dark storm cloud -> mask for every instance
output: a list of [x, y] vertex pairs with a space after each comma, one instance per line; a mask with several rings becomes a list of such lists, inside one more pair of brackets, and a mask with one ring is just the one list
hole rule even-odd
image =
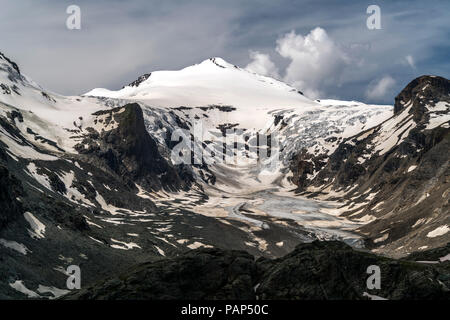
[[[1, 38], [0, 49], [17, 61], [25, 72], [40, 84], [56, 92], [67, 94], [79, 94], [96, 87], [119, 88], [141, 74], [154, 70], [180, 68], [213, 56], [220, 56], [232, 63], [245, 67], [250, 62], [249, 51], [256, 51], [268, 55], [280, 71], [280, 77], [285, 77], [286, 68], [292, 63], [276, 51], [277, 41], [293, 30], [304, 37], [317, 27], [323, 28], [333, 44], [349, 56], [350, 62], [336, 68], [330, 68], [330, 72], [341, 72], [337, 81], [316, 81], [322, 94], [327, 97], [391, 103], [395, 94], [411, 79], [421, 74], [438, 74], [448, 78], [450, 74], [449, 56], [450, 4], [447, 0], [424, 3], [417, 1], [357, 1], [295, 1], [291, 0], [269, 1], [264, 0], [228, 1], [146, 1], [142, 0], [118, 1], [62, 1], [0, 0], [0, 22]], [[66, 9], [69, 4], [80, 5], [82, 15], [82, 30], [70, 31], [65, 28]], [[382, 30], [371, 31], [366, 28], [366, 7], [372, 3], [381, 6]], [[379, 84], [378, 96], [366, 92]], [[407, 55], [414, 63], [414, 67], [408, 63]], [[293, 73], [302, 71], [291, 68]], [[385, 93], [382, 86], [388, 86]]]

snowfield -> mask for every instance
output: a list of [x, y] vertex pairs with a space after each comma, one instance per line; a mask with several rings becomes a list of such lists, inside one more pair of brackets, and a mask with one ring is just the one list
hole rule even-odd
[[127, 86], [120, 90], [114, 91], [100, 88], [91, 90], [83, 95], [88, 96], [94, 96], [145, 101], [149, 105], [157, 107], [194, 107], [214, 105], [231, 106], [253, 110], [257, 108], [277, 108], [313, 106], [318, 104], [300, 94], [295, 88], [269, 77], [261, 76], [242, 69], [227, 62], [220, 58], [212, 58], [178, 71], [160, 71], [152, 72], [148, 79], [135, 86]]

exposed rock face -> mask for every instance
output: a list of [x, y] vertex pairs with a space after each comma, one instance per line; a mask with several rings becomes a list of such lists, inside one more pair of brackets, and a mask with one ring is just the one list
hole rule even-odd
[[[450, 282], [448, 277], [449, 263], [433, 267], [402, 260], [396, 260], [385, 258], [364, 252], [359, 252], [340, 242], [317, 242], [299, 245], [293, 252], [282, 258], [271, 262], [265, 272], [257, 292], [261, 299], [321, 299], [363, 299], [364, 292], [387, 299], [399, 300], [406, 299], [448, 299]], [[380, 266], [381, 274], [381, 290], [367, 290], [367, 268], [372, 265]]]
[[20, 71], [18, 65], [7, 57], [2, 53], [0, 51], [0, 72], [3, 72], [7, 74], [7, 83], [0, 83], [0, 94], [6, 94], [10, 95], [13, 93], [20, 95], [19, 89], [16, 85], [24, 81], [24, 78]]
[[396, 98], [394, 116], [377, 126], [348, 139], [341, 143], [325, 165], [312, 180], [304, 179], [305, 173], [311, 172], [311, 168], [305, 165], [306, 159], [310, 167], [321, 159], [315, 157], [310, 161], [307, 154], [301, 151], [291, 166], [294, 176], [293, 181], [297, 183], [300, 192], [308, 191], [323, 192], [334, 190], [339, 196], [334, 198], [346, 201], [342, 209], [345, 215], [363, 221], [375, 220], [359, 229], [368, 239], [368, 246], [383, 251], [403, 255], [419, 249], [441, 246], [450, 241], [450, 232], [439, 232], [439, 228], [446, 229], [450, 223], [450, 207], [449, 202], [450, 182], [449, 155], [450, 145], [450, 81], [441, 77], [423, 76], [411, 82]]
[[89, 128], [91, 133], [86, 136], [81, 143], [76, 146], [77, 151], [81, 154], [98, 157], [108, 167], [113, 171], [121, 176], [131, 185], [135, 182], [141, 183], [145, 186], [155, 190], [163, 188], [170, 190], [178, 190], [187, 187], [190, 181], [183, 181], [178, 174], [177, 170], [162, 157], [155, 142], [146, 131], [142, 111], [138, 104], [134, 103], [110, 110], [97, 112], [93, 115], [100, 117], [103, 125], [115, 127], [111, 130], [98, 132], [93, 128]]
[[18, 66], [15, 62], [12, 61], [1, 52], [0, 53], [0, 59], [7, 61], [17, 72], [19, 74], [20, 74], [20, 70]]
[[144, 300], [153, 299], [254, 299], [253, 283], [256, 273], [256, 267], [253, 257], [245, 252], [237, 251], [225, 251], [217, 249], [205, 249], [193, 251], [176, 258], [163, 260], [139, 265], [117, 278], [106, 280], [72, 295], [68, 299], [120, 299], [131, 300], [140, 299]]
[[[450, 282], [448, 275], [450, 262], [433, 265], [403, 260], [395, 260], [381, 257], [365, 252], [359, 252], [340, 242], [316, 242], [299, 245], [293, 252], [282, 258], [274, 260], [261, 258], [255, 262], [253, 257], [244, 252], [213, 249], [203, 249], [190, 252], [179, 257], [138, 265], [120, 276], [99, 282], [93, 286], [64, 297], [68, 299], [256, 299], [321, 299], [367, 299], [363, 292], [389, 299], [448, 299]], [[366, 280], [369, 276], [366, 271], [369, 265], [378, 265], [381, 270], [381, 290], [367, 290]]]
[[431, 101], [435, 102], [435, 103], [446, 99], [446, 93], [450, 92], [450, 81], [444, 78], [437, 76], [425, 76], [427, 75], [416, 78], [412, 81], [399, 93], [395, 99], [394, 109], [394, 113], [397, 114], [405, 109], [405, 105], [410, 101], [412, 101], [414, 111], [416, 115], [415, 120], [420, 121], [422, 115], [428, 111], [425, 106]]
[[292, 182], [297, 185], [299, 189], [305, 189], [308, 185], [308, 176], [313, 175], [315, 171], [321, 170], [326, 164], [326, 156], [322, 155], [316, 156], [309, 154], [306, 150], [302, 150], [302, 151], [295, 155], [293, 161], [292, 159], [293, 166], [291, 166], [291, 170], [293, 174]]
[[405, 260], [416, 261], [422, 261], [438, 263], [448, 261], [450, 261], [450, 241], [446, 246], [428, 250], [415, 252], [405, 258]]
[[127, 85], [130, 87], [137, 87], [143, 82], [148, 79], [151, 75], [151, 73], [147, 73], [147, 74], [142, 75], [137, 79], [129, 84]]
[[17, 198], [23, 194], [23, 189], [21, 183], [18, 179], [11, 175], [8, 169], [2, 165], [0, 165], [0, 206], [1, 210], [0, 215], [0, 230], [6, 226], [7, 224], [21, 216], [23, 212], [22, 204]]

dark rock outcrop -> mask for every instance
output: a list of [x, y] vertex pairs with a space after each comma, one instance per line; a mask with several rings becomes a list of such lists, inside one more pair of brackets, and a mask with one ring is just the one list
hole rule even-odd
[[253, 290], [256, 268], [253, 257], [245, 252], [237, 251], [225, 251], [217, 249], [203, 249], [193, 251], [178, 257], [139, 265], [118, 277], [100, 282], [92, 287], [84, 289], [66, 298], [71, 299], [117, 299], [124, 300], [177, 299], [255, 299], [255, 294]]
[[[293, 252], [282, 258], [273, 261], [271, 266], [265, 272], [257, 293], [262, 299], [283, 299], [310, 300], [363, 299], [364, 292], [387, 299], [399, 300], [430, 299], [450, 299], [449, 289], [450, 285], [448, 275], [450, 264], [446, 262], [445, 266], [434, 267], [402, 260], [395, 260], [378, 256], [365, 252], [356, 251], [344, 243], [338, 242], [322, 242], [316, 241], [312, 243], [299, 245]], [[368, 267], [373, 265], [378, 266], [381, 271], [380, 275], [381, 289], [367, 290]]]
[[439, 262], [444, 260], [446, 261], [450, 261], [450, 256], [449, 258], [450, 252], [450, 241], [446, 246], [432, 249], [428, 250], [415, 252], [405, 257], [405, 260], [416, 261], [420, 261]]
[[179, 175], [176, 168], [160, 155], [157, 144], [150, 136], [146, 130], [142, 111], [138, 103], [134, 103], [110, 110], [97, 112], [93, 115], [105, 117], [102, 124], [106, 126], [117, 124], [113, 129], [105, 131], [98, 132], [92, 128], [88, 128], [91, 134], [86, 135], [82, 142], [75, 146], [75, 147], [80, 154], [88, 155], [90, 158], [95, 157], [103, 162], [105, 166], [119, 175], [131, 185], [137, 182], [148, 188], [156, 190], [163, 188], [169, 190], [177, 190], [186, 188], [189, 183], [189, 179], [183, 180]]
[[2, 59], [6, 61], [16, 70], [18, 74], [20, 74], [20, 70], [17, 64], [4, 55], [1, 51], [0, 54], [0, 59]]
[[408, 102], [411, 102], [413, 107], [412, 110], [416, 115], [415, 120], [419, 122], [421, 117], [426, 110], [424, 110], [425, 105], [431, 101], [441, 101], [450, 91], [450, 80], [437, 76], [429, 76], [425, 75], [417, 78], [412, 81], [396, 96], [394, 106], [394, 114], [397, 114], [403, 110]]
[[[423, 264], [405, 260], [397, 260], [381, 257], [370, 253], [356, 251], [344, 243], [316, 241], [312, 243], [299, 245], [293, 252], [280, 259], [272, 260], [261, 258], [256, 261], [245, 252], [214, 249], [202, 249], [193, 251], [177, 257], [139, 265], [114, 278], [101, 281], [94, 285], [69, 295], [64, 299], [225, 299], [257, 299], [329, 300], [352, 299], [358, 300], [367, 299], [363, 292], [389, 299], [449, 299], [450, 278], [448, 277], [450, 266], [448, 262], [437, 265]], [[373, 264], [381, 269], [381, 289], [367, 290], [367, 268]]]
[[151, 75], [151, 73], [147, 73], [149, 74], [145, 74], [138, 77], [139, 78], [127, 85], [130, 87], [137, 87], [143, 82], [148, 79]]
[[23, 208], [22, 204], [18, 199], [18, 197], [22, 196], [24, 191], [23, 190], [21, 182], [11, 174], [7, 168], [2, 165], [0, 165], [0, 230], [5, 227], [8, 223], [12, 222], [23, 214]]

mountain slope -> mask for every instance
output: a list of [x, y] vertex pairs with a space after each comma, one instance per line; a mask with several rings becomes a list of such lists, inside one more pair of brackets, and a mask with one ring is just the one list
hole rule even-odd
[[170, 201], [168, 191], [178, 191], [191, 187], [191, 205], [205, 200], [192, 184], [190, 170], [170, 164], [163, 147], [147, 133], [142, 111], [139, 105], [104, 99], [60, 96], [44, 90], [21, 74], [16, 64], [2, 55], [0, 61], [0, 82], [5, 89], [0, 92], [0, 203], [3, 209], [0, 216], [0, 298], [54, 298], [66, 293], [67, 266], [75, 264], [82, 267], [83, 283], [89, 283], [100, 277], [114, 274], [130, 265], [202, 246], [221, 245], [244, 249], [247, 234], [243, 231], [214, 219], [195, 214], [186, 206], [180, 206], [178, 200]]
[[423, 76], [412, 81], [396, 98], [393, 116], [379, 125], [347, 139], [337, 148], [324, 168], [310, 181], [301, 178], [311, 170], [309, 162], [312, 157], [312, 163], [321, 161], [301, 152], [292, 166], [301, 191], [324, 192], [335, 191], [335, 198], [343, 197], [347, 203], [340, 210], [353, 219], [372, 222], [359, 229], [369, 240], [368, 245], [380, 251], [403, 255], [416, 250], [430, 248], [446, 244], [450, 239], [449, 201], [450, 179], [448, 151], [450, 147], [450, 81], [441, 77]]

